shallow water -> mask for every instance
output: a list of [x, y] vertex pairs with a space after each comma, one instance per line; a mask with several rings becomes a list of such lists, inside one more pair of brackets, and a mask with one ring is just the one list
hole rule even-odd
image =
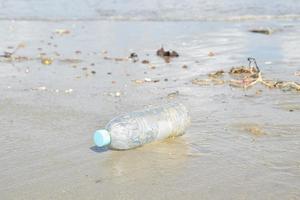
[[[300, 182], [300, 102], [299, 93], [289, 91], [271, 90], [258, 85], [248, 90], [229, 87], [228, 85], [204, 86], [192, 85], [191, 80], [197, 77], [205, 78], [207, 73], [220, 69], [228, 70], [233, 66], [247, 65], [247, 56], [255, 57], [266, 79], [299, 81], [299, 76], [294, 76], [295, 72], [300, 70], [299, 47], [300, 24], [298, 20], [274, 20], [253, 20], [240, 22], [208, 21], [191, 22], [111, 21], [66, 21], [22, 20], [12, 21], [2, 19], [0, 33], [2, 40], [0, 52], [9, 51], [8, 46], [16, 46], [23, 42], [26, 46], [18, 50], [16, 55], [25, 56], [35, 59], [21, 62], [8, 62], [1, 58], [0, 66], [0, 191], [2, 199], [142, 199], [300, 199]], [[175, 101], [181, 102], [189, 108], [193, 123], [183, 137], [152, 144], [129, 151], [104, 151], [93, 147], [92, 134], [95, 130], [105, 126], [109, 120], [118, 114], [138, 109], [151, 104], [160, 104]], [[140, 58], [149, 60], [157, 68], [153, 69], [139, 62], [105, 60], [102, 56], [127, 57], [131, 52], [136, 52]], [[155, 56], [155, 52], [161, 45], [179, 52], [180, 56], [167, 64], [160, 58]], [[271, 35], [256, 34], [248, 32], [249, 28], [270, 27], [280, 30]], [[55, 59], [52, 65], [42, 65], [37, 57], [42, 52]], [[156, 83], [135, 84], [131, 81], [145, 77], [160, 80]], [[71, 33], [63, 36], [52, 33], [59, 28], [69, 29]], [[171, 99], [167, 98], [168, 94], [179, 90], [178, 95]], [[65, 58], [80, 59], [80, 63], [71, 63]], [[214, 57], [207, 56], [210, 51], [217, 53]], [[116, 92], [120, 92], [120, 97], [109, 95]], [[81, 54], [76, 54], [75, 50], [80, 50]], [[90, 70], [95, 70], [97, 74], [92, 74]], [[74, 90], [70, 93], [65, 93], [70, 89]], [[187, 70], [181, 67], [187, 65]], [[105, 49], [108, 53], [102, 54]]]
[[96, 0], [75, 0], [71, 1], [65, 0], [54, 0], [50, 1], [44, 0], [0, 0], [0, 18], [5, 19], [26, 19], [35, 20], [39, 19], [50, 20], [72, 20], [70, 19], [91, 20], [99, 19], [106, 20], [150, 20], [161, 21], [170, 20], [174, 21], [189, 20], [196, 21], [201, 20], [228, 20], [233, 21], [237, 20], [278, 18], [287, 19], [299, 19], [300, 15], [300, 4], [298, 0], [276, 0], [276, 2], [268, 0], [208, 0], [166, 0], [162, 1], [156, 0], [151, 1], [143, 0], [129, 0], [125, 1], [117, 0], [104, 0], [100, 1]]

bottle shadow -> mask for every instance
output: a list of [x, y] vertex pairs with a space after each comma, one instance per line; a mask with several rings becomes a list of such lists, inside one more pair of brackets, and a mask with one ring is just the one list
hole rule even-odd
[[91, 150], [97, 153], [103, 153], [109, 150], [109, 148], [107, 147], [103, 147], [93, 146], [89, 148], [91, 149]]

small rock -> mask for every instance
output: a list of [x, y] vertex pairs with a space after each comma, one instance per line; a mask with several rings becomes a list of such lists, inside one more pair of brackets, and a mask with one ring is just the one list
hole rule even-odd
[[212, 57], [216, 55], [214, 52], [209, 52], [208, 55], [210, 57]]
[[120, 97], [121, 95], [121, 93], [120, 92], [116, 92], [115, 95], [116, 97]]
[[254, 29], [248, 30], [253, 33], [258, 33], [268, 35], [272, 34], [272, 33], [275, 31], [269, 28], [257, 28], [259, 29]]
[[65, 35], [70, 34], [70, 31], [66, 29], [56, 29], [55, 32], [56, 34], [61, 35]]
[[47, 88], [45, 86], [41, 86], [39, 87], [33, 88], [34, 90], [45, 91]]
[[138, 55], [137, 54], [133, 52], [133, 53], [130, 54], [128, 58], [131, 59], [132, 59], [133, 62], [137, 62], [138, 60]]
[[53, 60], [50, 58], [42, 58], [41, 61], [41, 63], [45, 65], [49, 65], [52, 64]]
[[153, 80], [150, 78], [144, 78], [145, 82], [151, 82]]
[[73, 91], [73, 89], [67, 89], [66, 88], [65, 93], [72, 93]]
[[148, 64], [151, 63], [147, 60], [144, 60], [143, 59], [142, 64]]
[[182, 67], [183, 69], [187, 69], [189, 67], [187, 65], [183, 65]]

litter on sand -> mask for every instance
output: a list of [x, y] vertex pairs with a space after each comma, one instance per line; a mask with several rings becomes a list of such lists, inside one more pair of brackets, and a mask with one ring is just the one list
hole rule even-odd
[[156, 55], [163, 58], [167, 64], [168, 63], [169, 63], [171, 58], [178, 57], [179, 57], [179, 54], [175, 51], [171, 50], [165, 51], [163, 47], [162, 47], [156, 51]]
[[223, 80], [223, 75], [224, 77], [225, 72], [224, 70], [220, 70], [208, 74], [208, 79], [199, 79], [197, 78], [191, 81], [193, 84], [202, 85], [209, 85], [214, 84], [212, 85], [228, 83], [231, 86], [247, 89], [259, 83], [269, 88], [275, 88], [287, 91], [293, 90], [294, 91], [300, 92], [300, 84], [296, 82], [284, 81], [280, 81], [266, 80], [262, 75], [262, 73], [256, 62], [255, 58], [248, 58], [249, 66], [232, 67], [227, 73], [234, 79], [227, 80]]

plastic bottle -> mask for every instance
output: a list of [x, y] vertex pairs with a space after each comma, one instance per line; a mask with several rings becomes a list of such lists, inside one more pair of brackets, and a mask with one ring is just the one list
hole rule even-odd
[[94, 141], [96, 145], [100, 147], [109, 146], [109, 148], [122, 150], [134, 148], [144, 145], [144, 144], [174, 136], [180, 136], [184, 134], [186, 128], [190, 123], [190, 118], [186, 107], [181, 104], [176, 103], [172, 103], [157, 107], [153, 107], [143, 110], [139, 111], [135, 111], [127, 114], [121, 115], [113, 119], [106, 125], [105, 129], [97, 130], [94, 134]]

